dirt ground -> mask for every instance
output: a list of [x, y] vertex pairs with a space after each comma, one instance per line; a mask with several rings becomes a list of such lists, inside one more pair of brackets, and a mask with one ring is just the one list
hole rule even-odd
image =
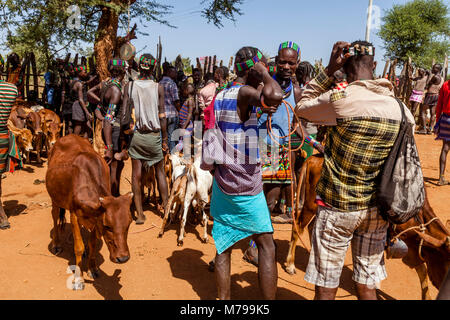
[[[199, 299], [217, 299], [214, 274], [208, 271], [208, 264], [216, 254], [212, 236], [206, 245], [199, 240], [203, 227], [187, 225], [184, 247], [177, 247], [176, 242], [179, 224], [172, 224], [162, 239], [157, 238], [161, 219], [152, 206], [146, 207], [147, 222], [141, 226], [131, 224], [128, 240], [131, 256], [130, 261], [122, 265], [115, 264], [110, 261], [106, 245], [102, 245], [98, 259], [100, 277], [94, 281], [86, 277], [86, 288], [82, 291], [67, 290], [66, 281], [69, 276], [66, 272], [68, 265], [74, 264], [73, 243], [69, 224], [64, 233], [64, 251], [59, 257], [49, 253], [50, 235], [53, 225], [51, 214], [50, 199], [42, 182], [45, 178], [46, 168], [46, 163], [41, 167], [26, 165], [24, 170], [8, 175], [3, 181], [3, 202], [12, 228], [0, 231], [0, 299]], [[308, 252], [300, 243], [296, 252], [297, 275], [289, 276], [283, 268], [288, 249], [291, 231], [291, 225], [274, 225], [277, 246], [278, 278], [278, 299], [313, 299], [314, 287], [303, 279], [308, 260]], [[444, 223], [450, 218], [448, 207], [450, 186], [440, 187], [436, 186], [441, 142], [434, 140], [433, 136], [416, 136], [429, 198], [434, 211]], [[421, 299], [421, 292], [418, 278], [414, 270], [410, 269], [399, 260], [386, 260], [388, 278], [381, 285], [379, 292], [381, 299]], [[257, 268], [242, 260], [242, 254], [248, 242], [241, 242], [232, 254], [232, 299], [261, 299], [258, 287]], [[341, 300], [355, 300], [356, 296], [351, 278], [352, 274], [351, 257], [348, 253], [337, 296]], [[121, 189], [123, 194], [132, 188], [125, 178], [131, 178], [131, 165], [128, 160], [123, 175]], [[432, 297], [437, 296], [437, 289], [430, 284]], [[305, 243], [310, 243], [306, 233], [301, 240]], [[450, 178], [447, 170], [446, 179]], [[209, 232], [212, 226], [210, 221]]]

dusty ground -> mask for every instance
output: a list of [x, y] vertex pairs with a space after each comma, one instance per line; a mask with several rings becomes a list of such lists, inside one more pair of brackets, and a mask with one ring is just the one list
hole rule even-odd
[[[147, 207], [147, 221], [143, 226], [131, 225], [128, 241], [132, 259], [122, 266], [110, 262], [107, 248], [103, 244], [98, 261], [101, 271], [100, 278], [94, 281], [87, 279], [85, 291], [71, 291], [66, 288], [67, 267], [74, 263], [73, 244], [69, 226], [66, 226], [64, 252], [59, 256], [54, 256], [49, 252], [50, 234], [53, 227], [49, 197], [43, 184], [34, 184], [35, 180], [45, 180], [46, 164], [41, 167], [26, 165], [26, 169], [7, 176], [3, 181], [3, 200], [11, 225], [11, 229], [0, 231], [0, 299], [216, 299], [214, 274], [208, 271], [208, 262], [216, 255], [212, 237], [207, 245], [200, 241], [201, 227], [187, 226], [187, 233], [183, 247], [177, 247], [176, 242], [178, 226], [172, 224], [162, 239], [156, 238], [162, 218], [153, 211], [153, 207]], [[297, 247], [296, 259], [297, 275], [289, 276], [282, 267], [287, 254], [291, 227], [287, 225], [275, 225], [275, 237], [278, 249], [277, 254], [279, 274], [278, 299], [312, 299], [314, 294], [313, 286], [303, 280], [309, 253], [301, 245]], [[450, 218], [448, 207], [450, 187], [437, 187], [438, 165], [441, 144], [431, 136], [416, 136], [418, 144], [429, 197], [432, 207], [443, 222]], [[416, 273], [398, 260], [387, 260], [388, 278], [381, 283], [380, 296], [385, 299], [420, 299], [420, 285]], [[243, 243], [232, 253], [232, 299], [260, 299], [256, 268], [242, 260], [242, 252], [247, 243]], [[336, 298], [346, 300], [356, 299], [351, 278], [352, 271], [351, 258], [348, 254]], [[122, 193], [131, 191], [130, 184], [123, 177], [122, 184]], [[123, 176], [129, 179], [131, 174], [131, 164], [127, 163]], [[432, 297], [436, 297], [437, 291], [433, 286], [431, 292]], [[308, 236], [304, 235], [303, 241], [308, 244]], [[449, 169], [445, 178], [450, 179]]]

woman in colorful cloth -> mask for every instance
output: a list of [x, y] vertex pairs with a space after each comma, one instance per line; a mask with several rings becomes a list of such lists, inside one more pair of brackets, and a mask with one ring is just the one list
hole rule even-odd
[[450, 79], [443, 84], [440, 90], [439, 97], [436, 109], [436, 119], [438, 119], [436, 125], [434, 129], [437, 136], [436, 140], [443, 140], [443, 145], [440, 157], [440, 175], [438, 184], [441, 186], [450, 184], [450, 182], [444, 179], [445, 168], [446, 166], [447, 155], [450, 149]]
[[283, 93], [279, 85], [269, 74], [265, 65], [265, 59], [258, 49], [251, 47], [244, 47], [237, 52], [235, 62], [236, 81], [216, 96], [214, 107], [215, 119], [215, 128], [205, 132], [203, 143], [202, 169], [213, 172], [214, 178], [211, 206], [211, 213], [214, 219], [214, 223], [212, 232], [217, 252], [215, 268], [219, 299], [230, 299], [230, 281], [231, 251], [236, 242], [251, 236], [258, 246], [259, 265], [258, 269], [260, 288], [265, 299], [275, 299], [277, 284], [277, 270], [275, 256], [275, 244], [273, 240], [273, 229], [267, 204], [264, 196], [258, 146], [257, 119], [256, 115], [257, 107], [261, 107], [264, 113], [275, 113], [282, 100]]

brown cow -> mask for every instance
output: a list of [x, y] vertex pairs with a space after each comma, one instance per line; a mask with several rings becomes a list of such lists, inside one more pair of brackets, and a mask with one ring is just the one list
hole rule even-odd
[[[88, 140], [72, 134], [58, 140], [50, 152], [46, 177], [46, 188], [52, 200], [52, 213], [54, 225], [51, 250], [54, 254], [58, 254], [62, 251], [60, 241], [60, 227], [64, 225], [64, 214], [66, 209], [70, 211], [70, 220], [72, 227], [76, 265], [81, 268], [81, 260], [85, 249], [81, 234], [81, 226], [91, 232], [89, 240], [88, 275], [94, 278], [98, 276], [98, 271], [95, 260], [97, 250], [96, 245], [97, 240], [103, 236], [110, 253], [110, 260], [115, 263], [124, 263], [129, 260], [130, 255], [127, 243], [128, 230], [132, 219], [130, 209], [133, 193], [116, 197], [111, 196], [109, 167], [103, 158], [95, 152]], [[61, 225], [58, 227], [58, 219]]]
[[[41, 126], [41, 118], [38, 112], [29, 112], [26, 119], [26, 127], [32, 132], [33, 136], [33, 146], [36, 152], [37, 156], [37, 163], [40, 164], [44, 162], [41, 159], [41, 150], [42, 146], [43, 132]], [[26, 163], [30, 163], [30, 158], [28, 158]]]
[[11, 121], [15, 128], [20, 129], [24, 129], [26, 125], [26, 119], [28, 114], [22, 107], [18, 106], [14, 106], [11, 111], [9, 119]]
[[59, 117], [56, 113], [51, 110], [47, 109], [40, 109], [39, 113], [41, 117], [41, 127], [44, 134], [45, 145], [48, 153], [51, 148], [61, 136], [62, 125]]
[[[408, 245], [408, 252], [402, 261], [408, 266], [415, 269], [419, 277], [422, 290], [422, 299], [431, 299], [429, 294], [427, 276], [429, 277], [433, 285], [438, 289], [442, 283], [446, 273], [450, 266], [450, 233], [442, 223], [436, 216], [426, 196], [424, 205], [417, 217], [410, 219], [407, 223], [395, 226], [394, 235], [413, 227], [399, 237]], [[317, 211], [317, 205], [315, 202], [316, 194], [315, 189], [320, 178], [323, 161], [323, 156], [311, 156], [304, 164], [302, 168], [297, 189], [297, 194], [298, 212], [295, 213], [295, 220], [300, 236], [309, 224], [310, 238], [313, 223], [311, 223]], [[285, 265], [287, 273], [291, 274], [295, 274], [295, 249], [299, 236], [293, 224], [290, 246]], [[420, 225], [423, 225], [423, 231], [421, 231]]]

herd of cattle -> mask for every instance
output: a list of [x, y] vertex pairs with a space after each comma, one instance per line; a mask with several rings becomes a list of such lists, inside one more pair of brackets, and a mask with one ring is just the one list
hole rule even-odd
[[[110, 260], [115, 263], [125, 263], [130, 257], [127, 241], [128, 230], [133, 218], [130, 209], [133, 197], [132, 193], [116, 197], [111, 196], [109, 167], [101, 155], [97, 153], [87, 139], [72, 135], [61, 137], [62, 125], [58, 116], [50, 110], [18, 105], [13, 108], [8, 124], [9, 129], [15, 134], [17, 143], [27, 164], [31, 161], [30, 152], [35, 150], [37, 163], [41, 164], [41, 149], [45, 146], [48, 156], [48, 168], [46, 178], [46, 188], [52, 200], [52, 214], [54, 225], [51, 250], [55, 254], [59, 254], [62, 250], [60, 234], [65, 225], [65, 210], [69, 211], [73, 234], [76, 263], [81, 268], [81, 262], [85, 249], [81, 233], [81, 226], [90, 231], [88, 265], [88, 276], [95, 278], [99, 273], [94, 259], [98, 253], [96, 246], [97, 240], [103, 238], [110, 253]], [[447, 221], [447, 227], [437, 218], [427, 198], [419, 216], [402, 225], [398, 225], [391, 229], [391, 236], [398, 235], [408, 246], [408, 253], [402, 260], [408, 267], [416, 269], [422, 289], [422, 299], [431, 299], [428, 287], [428, 277], [438, 290], [450, 266], [450, 221]], [[181, 223], [177, 244], [183, 246], [187, 216], [190, 210], [199, 214], [204, 228], [203, 241], [208, 242], [208, 217], [206, 208], [210, 200], [210, 194], [213, 178], [210, 173], [200, 168], [201, 152], [196, 152], [194, 158], [189, 161], [179, 154], [166, 155], [165, 166], [170, 189], [168, 205], [164, 208], [164, 216], [159, 235], [162, 237], [169, 218], [174, 222], [181, 212]], [[323, 160], [322, 156], [314, 155], [305, 162], [301, 170], [297, 185], [295, 218], [285, 269], [288, 274], [295, 274], [295, 251], [297, 241], [307, 227], [310, 233], [312, 224], [317, 209], [315, 188], [320, 176]], [[143, 185], [153, 194], [152, 201], [157, 204], [155, 172], [151, 168], [142, 175]], [[201, 149], [201, 141], [195, 141], [195, 147]], [[85, 287], [81, 276], [81, 285], [78, 289]]]

